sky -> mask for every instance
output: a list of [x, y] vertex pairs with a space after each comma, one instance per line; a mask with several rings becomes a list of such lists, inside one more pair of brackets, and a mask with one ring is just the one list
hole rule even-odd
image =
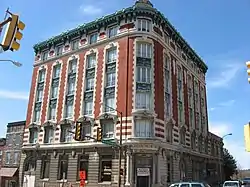
[[[224, 138], [225, 146], [237, 160], [241, 169], [250, 168], [250, 153], [245, 152], [243, 129], [243, 125], [249, 122], [250, 114], [250, 98], [246, 95], [250, 95], [250, 86], [247, 81], [247, 75], [245, 62], [250, 60], [250, 0], [244, 0], [237, 1], [233, 0], [165, 0], [151, 0], [155, 8], [161, 11], [202, 58], [209, 67], [206, 77], [207, 81], [208, 109], [209, 113], [209, 129], [214, 133], [221, 136], [232, 132], [232, 136], [228, 136]], [[22, 21], [26, 24], [20, 50], [16, 52], [8, 52], [0, 54], [0, 59], [12, 59], [20, 62], [24, 65], [18, 68], [7, 62], [0, 62], [0, 128], [1, 126], [0, 136], [4, 138], [7, 123], [18, 120], [25, 120], [34, 59], [33, 45], [74, 27], [111, 13], [134, 4], [135, 0], [76, 0], [72, 1], [50, 0], [37, 1], [31, 0], [1, 0], [0, 7], [0, 18], [4, 18], [6, 8], [9, 7], [11, 12], [19, 14]]]

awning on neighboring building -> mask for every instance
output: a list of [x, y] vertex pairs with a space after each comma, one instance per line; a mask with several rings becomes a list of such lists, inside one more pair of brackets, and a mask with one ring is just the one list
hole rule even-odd
[[1, 168], [0, 171], [0, 176], [3, 177], [13, 177], [16, 172], [18, 168]]

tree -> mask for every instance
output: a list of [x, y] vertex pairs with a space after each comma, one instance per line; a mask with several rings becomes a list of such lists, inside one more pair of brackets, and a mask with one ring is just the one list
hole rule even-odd
[[223, 151], [223, 162], [224, 170], [225, 180], [230, 180], [233, 175], [236, 174], [237, 174], [237, 163], [233, 156], [232, 156], [226, 148], [224, 148]]

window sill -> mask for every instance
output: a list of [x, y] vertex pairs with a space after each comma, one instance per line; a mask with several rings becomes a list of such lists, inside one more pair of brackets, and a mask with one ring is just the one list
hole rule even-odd
[[40, 179], [40, 180], [45, 182], [49, 181], [49, 178], [43, 178], [45, 179]]
[[99, 182], [98, 185], [111, 185], [113, 183], [111, 182]]

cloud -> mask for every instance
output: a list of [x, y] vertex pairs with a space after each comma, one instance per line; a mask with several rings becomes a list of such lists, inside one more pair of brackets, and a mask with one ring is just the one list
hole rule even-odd
[[103, 13], [103, 9], [102, 9], [99, 7], [92, 5], [81, 5], [80, 8], [80, 10], [83, 14], [88, 15], [99, 15]]
[[232, 99], [231, 100], [225, 101], [218, 104], [214, 107], [209, 108], [209, 112], [210, 110], [211, 112], [218, 109], [219, 108], [225, 107], [229, 107], [233, 105], [234, 105], [234, 104], [236, 101]]
[[29, 96], [29, 93], [27, 92], [22, 92], [12, 91], [4, 90], [0, 90], [0, 98], [8, 99], [23, 100], [28, 100]]
[[209, 88], [218, 88], [225, 87], [229, 86], [229, 83], [235, 78], [237, 74], [242, 68], [243, 67], [242, 64], [235, 63], [233, 64], [226, 65], [222, 67], [224, 69], [219, 74], [207, 79], [207, 84]]
[[[250, 161], [249, 156], [250, 158], [250, 153], [246, 152], [245, 149], [244, 143], [240, 142], [241, 141], [236, 141], [226, 137], [223, 139], [224, 145], [224, 147], [228, 149], [230, 153], [231, 154], [232, 154], [238, 163], [241, 167], [241, 169], [249, 169], [250, 167]], [[232, 132], [232, 124], [223, 122], [213, 122], [209, 123], [209, 131], [221, 137], [227, 134]]]

